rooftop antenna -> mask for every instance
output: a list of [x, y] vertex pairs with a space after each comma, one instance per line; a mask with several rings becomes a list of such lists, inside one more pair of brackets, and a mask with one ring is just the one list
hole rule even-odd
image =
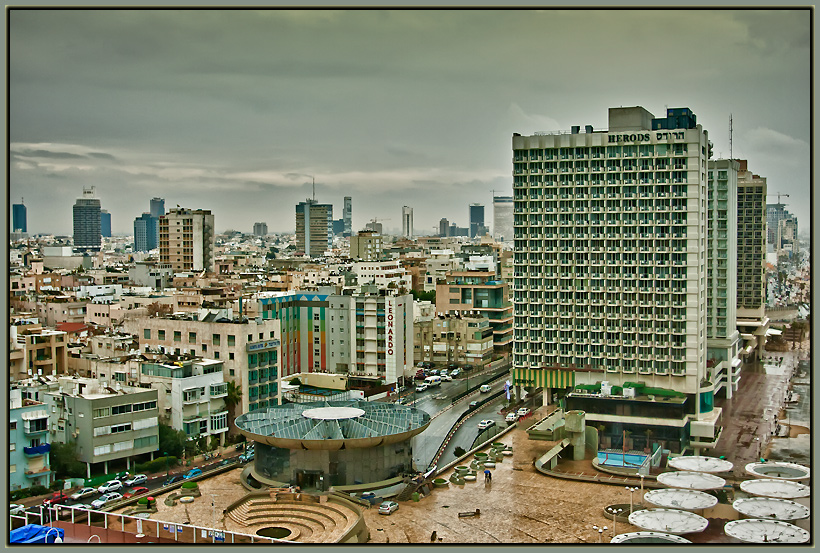
[[312, 175], [313, 196], [313, 200], [315, 203], [315, 179]]
[[730, 159], [734, 159], [732, 157], [732, 131], [733, 133], [732, 124], [732, 115], [730, 112], [729, 131], [729, 137], [730, 155]]

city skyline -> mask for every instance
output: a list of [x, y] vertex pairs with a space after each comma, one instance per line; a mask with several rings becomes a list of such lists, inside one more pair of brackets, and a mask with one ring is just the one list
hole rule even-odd
[[[311, 177], [316, 179], [316, 199], [341, 212], [345, 195], [355, 203], [352, 231], [360, 231], [371, 218], [398, 218], [403, 204], [414, 209], [415, 234], [433, 234], [441, 217], [467, 227], [466, 207], [471, 201], [492, 206], [492, 195], [512, 195], [510, 144], [512, 133], [569, 130], [574, 124], [604, 129], [607, 106], [641, 106], [661, 117], [667, 107], [691, 107], [714, 144], [714, 158], [729, 158], [729, 115], [733, 121], [732, 158], [748, 160], [750, 171], [768, 179], [771, 204], [777, 192], [791, 195], [784, 201], [805, 230], [809, 225], [810, 43], [808, 10], [708, 10], [312, 11], [11, 10], [10, 18], [10, 198], [25, 196], [29, 233], [71, 234], [71, 205], [85, 186], [95, 186], [102, 207], [111, 213], [113, 234], [128, 234], [152, 197], [165, 197], [168, 206], [212, 210], [217, 232], [231, 228], [251, 233], [251, 221], [267, 221], [271, 232], [294, 232], [293, 206], [311, 196]], [[704, 60], [674, 70], [674, 59]]]

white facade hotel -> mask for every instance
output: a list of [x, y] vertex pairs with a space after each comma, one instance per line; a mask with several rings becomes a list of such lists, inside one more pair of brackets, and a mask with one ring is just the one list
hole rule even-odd
[[[514, 252], [514, 334], [513, 383], [516, 388], [540, 381], [547, 403], [555, 390], [604, 382], [616, 387], [637, 382], [679, 395], [678, 410], [667, 418], [643, 415], [638, 404], [629, 411], [632, 415], [600, 414], [588, 408], [587, 424], [609, 423], [619, 430], [671, 427], [664, 438], [680, 447], [714, 444], [720, 409], [712, 409], [713, 385], [706, 381], [706, 252], [708, 135], [687, 108], [669, 109], [666, 118], [656, 118], [642, 107], [609, 108], [609, 130], [595, 132], [592, 127], [528, 136], [513, 134]], [[689, 422], [709, 419], [706, 425]]]
[[413, 238], [413, 208], [406, 206], [402, 206], [402, 237], [407, 238]]

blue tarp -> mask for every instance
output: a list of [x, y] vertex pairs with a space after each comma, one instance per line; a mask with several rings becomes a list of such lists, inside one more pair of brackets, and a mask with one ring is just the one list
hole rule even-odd
[[10, 543], [54, 543], [57, 536], [64, 539], [64, 530], [59, 528], [45, 526], [34, 524], [30, 524], [14, 530], [10, 531]]

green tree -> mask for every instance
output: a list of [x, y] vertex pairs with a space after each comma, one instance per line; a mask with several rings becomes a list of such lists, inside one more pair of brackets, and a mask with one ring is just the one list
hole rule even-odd
[[167, 454], [178, 458], [182, 457], [183, 452], [185, 448], [187, 437], [185, 433], [174, 429], [166, 424], [160, 423], [158, 430], [159, 434], [158, 451], [163, 454]]
[[430, 301], [434, 304], [436, 299], [436, 294], [435, 290], [427, 291], [423, 291], [411, 290], [411, 293], [414, 299], [420, 301]]
[[236, 417], [235, 411], [236, 407], [241, 404], [242, 392], [241, 386], [239, 386], [235, 381], [228, 381], [227, 386], [226, 394], [224, 401], [229, 414], [229, 429]]
[[56, 474], [56, 478], [80, 478], [86, 475], [86, 465], [80, 461], [77, 449], [76, 442], [71, 441], [63, 444], [59, 443], [52, 443], [49, 455], [49, 460], [51, 468]]
[[457, 458], [462, 456], [466, 454], [466, 450], [462, 447], [461, 446], [457, 446], [454, 450], [454, 454]]

